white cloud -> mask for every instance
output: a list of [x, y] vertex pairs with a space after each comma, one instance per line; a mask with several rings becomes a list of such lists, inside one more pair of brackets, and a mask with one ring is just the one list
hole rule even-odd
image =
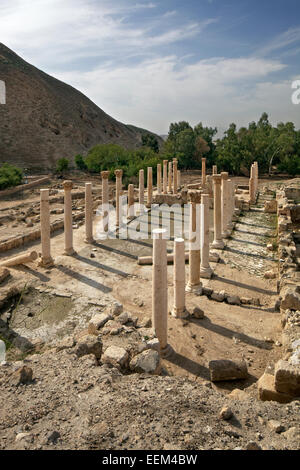
[[271, 41], [257, 51], [258, 54], [265, 56], [274, 52], [288, 47], [294, 44], [300, 43], [300, 27], [296, 27], [294, 28], [290, 28], [286, 31], [278, 35]]

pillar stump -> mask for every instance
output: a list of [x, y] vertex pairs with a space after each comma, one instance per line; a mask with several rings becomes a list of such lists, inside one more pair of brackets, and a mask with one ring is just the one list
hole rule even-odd
[[139, 171], [139, 215], [142, 215], [144, 212], [144, 170], [142, 169], [140, 170]]
[[178, 188], [178, 179], [177, 181], [178, 173], [178, 162], [176, 158], [174, 158], [173, 161], [173, 194], [177, 194]]
[[73, 247], [73, 238], [72, 215], [72, 197], [71, 192], [73, 185], [72, 181], [67, 180], [63, 182], [64, 192], [64, 237], [65, 241], [64, 254], [70, 256], [76, 253]]
[[204, 187], [206, 183], [206, 158], [202, 158], [202, 187]]
[[119, 169], [116, 169], [114, 173], [116, 177], [116, 227], [119, 227], [120, 225], [120, 213], [122, 206], [121, 202], [122, 188], [122, 180], [123, 170]]
[[213, 175], [214, 195], [214, 239], [212, 244], [212, 248], [219, 249], [224, 249], [224, 243], [222, 239], [221, 232], [221, 175]]
[[221, 220], [222, 238], [227, 238], [229, 237], [228, 226], [227, 228], [228, 220], [228, 186], [227, 182], [228, 178], [228, 172], [221, 172]]
[[210, 198], [208, 194], [202, 194], [201, 203], [202, 201], [201, 212], [201, 253], [200, 276], [202, 278], [206, 278], [210, 279], [213, 273], [213, 271], [209, 263], [209, 236], [210, 232], [209, 225], [209, 200]]
[[157, 190], [158, 194], [161, 194], [162, 192], [162, 175], [161, 170], [162, 172], [161, 164], [157, 164]]
[[103, 228], [104, 232], [108, 232], [109, 228], [109, 189], [108, 180], [110, 172], [108, 171], [103, 171], [101, 172], [102, 184], [102, 214]]
[[148, 167], [147, 170], [147, 206], [148, 208], [151, 207], [153, 196], [153, 174], [152, 167]]
[[50, 239], [50, 219], [49, 196], [49, 189], [40, 189], [40, 216], [41, 238], [41, 258], [40, 265], [44, 267], [48, 267], [53, 266], [54, 262], [51, 256]]
[[129, 184], [128, 187], [128, 199], [127, 216], [129, 220], [131, 220], [135, 217], [134, 204], [134, 186], [133, 184]]
[[202, 289], [202, 284], [200, 281], [200, 215], [201, 191], [189, 191], [190, 201], [190, 210], [189, 233], [189, 280], [186, 288], [187, 292], [194, 292], [201, 293]]
[[155, 229], [153, 232], [153, 259], [152, 282], [152, 322], [154, 331], [160, 343], [160, 352], [162, 357], [167, 357], [172, 353], [172, 349], [168, 342], [168, 332], [167, 328], [168, 314], [168, 295], [167, 272], [167, 246], [166, 241], [163, 237], [166, 233], [166, 229]]
[[85, 186], [85, 230], [86, 234], [85, 239], [85, 243], [92, 243], [94, 242], [93, 235], [93, 208], [92, 187], [92, 183], [86, 183]]
[[172, 162], [169, 162], [168, 167], [168, 192], [171, 193], [172, 193]]
[[167, 190], [168, 176], [168, 160], [163, 160], [163, 194], [167, 194]]
[[185, 244], [184, 239], [180, 238], [176, 238], [174, 242], [174, 303], [172, 311], [172, 316], [179, 318], [187, 318], [188, 314], [185, 303]]

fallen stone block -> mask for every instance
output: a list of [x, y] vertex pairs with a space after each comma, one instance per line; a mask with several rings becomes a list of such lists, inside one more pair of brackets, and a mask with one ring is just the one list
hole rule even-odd
[[237, 296], [228, 296], [227, 299], [226, 298], [228, 304], [233, 305], [240, 305], [241, 303], [241, 301], [239, 297]]
[[158, 352], [153, 349], [149, 349], [144, 351], [133, 358], [130, 363], [130, 369], [138, 373], [147, 373], [157, 375], [161, 372], [160, 357]]
[[223, 302], [225, 299], [225, 293], [222, 291], [218, 292], [213, 292], [211, 296], [211, 299], [219, 302]]
[[275, 388], [275, 378], [272, 374], [264, 373], [257, 382], [258, 392], [259, 399], [263, 401], [275, 401], [281, 403], [287, 403], [293, 400], [293, 397], [287, 394], [278, 392]]
[[294, 397], [300, 397], [300, 367], [296, 365], [293, 365], [283, 360], [279, 360], [275, 366], [275, 388], [278, 392], [290, 394]]
[[209, 362], [210, 378], [212, 382], [221, 381], [234, 380], [243, 379], [247, 378], [248, 374], [247, 365], [245, 361], [243, 360], [234, 361], [225, 359], [215, 360]]
[[90, 324], [93, 324], [97, 330], [103, 327], [108, 321], [112, 319], [112, 317], [110, 314], [106, 313], [101, 313], [93, 315], [90, 321]]
[[291, 310], [300, 310], [300, 296], [299, 289], [298, 287], [296, 288], [291, 288], [287, 290], [283, 296], [281, 303], [281, 308], [284, 310], [290, 309]]
[[123, 348], [115, 346], [109, 346], [105, 351], [102, 358], [102, 362], [108, 364], [109, 364], [119, 369], [124, 368], [127, 366], [129, 357], [127, 351]]
[[102, 345], [101, 335], [97, 336], [89, 334], [78, 339], [77, 346], [76, 344], [75, 351], [76, 355], [79, 357], [90, 354], [94, 354], [97, 359], [99, 360], [101, 359], [103, 343]]

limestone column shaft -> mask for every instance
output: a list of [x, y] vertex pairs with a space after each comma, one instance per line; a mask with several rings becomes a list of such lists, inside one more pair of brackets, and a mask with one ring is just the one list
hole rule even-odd
[[221, 230], [221, 175], [213, 175], [214, 195], [214, 239], [212, 244], [212, 248], [219, 249], [224, 249], [224, 243], [222, 239]]
[[139, 171], [139, 214], [143, 214], [144, 210], [144, 170], [142, 169], [140, 170]]
[[167, 190], [168, 176], [168, 160], [163, 160], [163, 194], [167, 194]]
[[221, 217], [222, 237], [227, 239], [229, 235], [228, 230], [227, 223], [228, 225], [228, 186], [227, 182], [228, 178], [228, 173], [226, 172], [222, 172], [221, 175], [222, 180], [221, 183]]
[[50, 237], [50, 219], [49, 196], [49, 189], [40, 189], [40, 216], [41, 238], [41, 265], [47, 267], [53, 265], [53, 260], [51, 256]]
[[85, 242], [87, 243], [91, 243], [94, 241], [93, 236], [93, 208], [92, 187], [92, 183], [86, 183], [85, 186], [85, 229], [86, 233]]
[[27, 252], [22, 254], [15, 257], [10, 258], [1, 262], [0, 267], [9, 267], [18, 265], [23, 264], [34, 261], [38, 258], [38, 255], [36, 251], [28, 252], [30, 251]]
[[73, 238], [72, 215], [72, 198], [71, 191], [73, 186], [72, 181], [68, 180], [63, 182], [64, 190], [64, 237], [65, 243], [64, 254], [69, 256], [75, 253], [73, 246]]
[[166, 229], [155, 229], [153, 232], [153, 257], [152, 280], [152, 322], [154, 330], [160, 344], [160, 352], [163, 357], [167, 356], [170, 352], [170, 347], [168, 344], [168, 293], [167, 270], [167, 246], [166, 239], [162, 237], [166, 234]]
[[153, 196], [153, 174], [152, 167], [148, 167], [147, 170], [147, 206], [150, 207], [151, 207]]
[[232, 203], [233, 197], [233, 184], [232, 180], [228, 179], [227, 182], [227, 201], [228, 205], [227, 216], [228, 214], [227, 223], [227, 230], [230, 234], [233, 228], [232, 215], [233, 217], [233, 201]]
[[120, 212], [122, 208], [121, 200], [122, 190], [122, 180], [123, 170], [119, 169], [116, 169], [114, 173], [116, 177], [116, 227], [119, 227], [120, 225]]
[[177, 178], [178, 188], [181, 188], [181, 171], [179, 170], [177, 170]]
[[128, 213], [127, 215], [129, 219], [133, 219], [135, 215], [134, 210], [134, 186], [133, 184], [129, 184], [128, 187]]
[[176, 158], [174, 158], [173, 161], [173, 194], [177, 194], [178, 188], [178, 167], [178, 163]]
[[186, 309], [185, 300], [185, 244], [184, 239], [180, 238], [176, 238], [174, 242], [174, 304], [172, 312], [172, 315], [178, 318], [184, 318], [188, 316]]
[[162, 192], [162, 171], [161, 164], [157, 164], [157, 190], [158, 194], [161, 194]]
[[202, 158], [202, 187], [204, 187], [206, 183], [206, 158]]
[[190, 201], [190, 210], [189, 233], [189, 279], [186, 290], [189, 292], [201, 292], [202, 286], [200, 279], [200, 215], [201, 191], [189, 191]]
[[110, 172], [108, 171], [103, 171], [101, 172], [102, 184], [102, 212], [103, 228], [104, 232], [108, 232], [109, 228], [109, 189], [108, 180]]
[[172, 162], [169, 162], [168, 167], [168, 192], [171, 193], [172, 193]]
[[210, 198], [208, 194], [202, 194], [201, 203], [202, 203], [201, 210], [201, 256], [200, 273], [200, 277], [205, 278], [210, 278], [213, 272], [210, 266], [209, 261], [209, 241], [210, 229], [209, 224], [210, 220], [209, 213], [209, 200]]

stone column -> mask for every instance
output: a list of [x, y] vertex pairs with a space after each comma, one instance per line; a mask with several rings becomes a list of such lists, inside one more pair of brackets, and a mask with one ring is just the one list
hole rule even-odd
[[212, 170], [212, 174], [215, 175], [217, 174], [217, 165], [213, 165]]
[[168, 178], [168, 192], [171, 193], [172, 193], [172, 162], [169, 162], [168, 169], [169, 167]]
[[258, 165], [257, 160], [255, 163], [254, 161], [254, 165], [255, 179], [255, 195], [257, 194], [258, 190]]
[[102, 206], [103, 228], [104, 232], [108, 232], [109, 228], [109, 189], [108, 180], [110, 172], [108, 171], [103, 171], [101, 172], [102, 184]]
[[93, 243], [94, 239], [93, 238], [93, 208], [92, 187], [92, 183], [86, 183], [85, 186], [85, 227], [86, 233], [85, 242], [88, 243]]
[[151, 207], [152, 202], [153, 190], [153, 174], [152, 167], [148, 167], [147, 170], [147, 207]]
[[168, 343], [168, 332], [167, 328], [168, 312], [168, 294], [167, 271], [167, 246], [166, 241], [163, 237], [166, 233], [166, 229], [155, 229], [153, 232], [153, 249], [152, 294], [152, 322], [154, 330], [160, 344], [160, 352], [162, 357], [166, 357], [173, 351]]
[[233, 224], [232, 220], [233, 214], [233, 183], [231, 179], [228, 179], [227, 182], [227, 195], [228, 211], [227, 226], [227, 230], [230, 234], [233, 228]]
[[219, 249], [224, 249], [224, 243], [222, 239], [221, 232], [221, 175], [213, 175], [214, 193], [214, 239], [212, 244], [212, 248]]
[[178, 175], [177, 171], [178, 173], [177, 165], [178, 167], [178, 162], [176, 158], [174, 158], [173, 161], [173, 194], [177, 194], [178, 188], [178, 181], [177, 179]]
[[189, 238], [189, 279], [186, 290], [189, 292], [197, 292], [201, 293], [202, 287], [200, 280], [200, 238], [199, 215], [201, 199], [201, 191], [189, 191], [190, 199], [190, 205]]
[[129, 220], [133, 219], [135, 215], [134, 210], [134, 186], [133, 184], [129, 184], [128, 187], [128, 211], [127, 216]]
[[36, 251], [31, 251], [33, 252], [27, 252], [22, 254], [15, 257], [10, 258], [0, 263], [0, 267], [9, 267], [24, 264], [34, 261], [38, 258], [38, 255]]
[[123, 170], [120, 169], [116, 169], [114, 173], [116, 177], [116, 227], [119, 227], [120, 225], [120, 210], [122, 206], [121, 205], [122, 185], [122, 180]]
[[163, 160], [163, 194], [167, 194], [167, 190], [168, 174], [168, 160]]
[[49, 267], [53, 265], [53, 260], [51, 256], [50, 241], [50, 220], [49, 197], [49, 189], [40, 189], [40, 216], [41, 238], [41, 249], [42, 251], [41, 256], [41, 260], [40, 265], [45, 267]]
[[186, 318], [188, 315], [185, 304], [185, 244], [184, 239], [180, 238], [175, 238], [174, 245], [174, 307], [173, 305], [172, 315], [178, 318]]
[[227, 239], [229, 235], [227, 226], [228, 220], [228, 186], [227, 182], [228, 178], [228, 173], [226, 172], [221, 172], [221, 217], [222, 237]]
[[177, 170], [177, 179], [178, 187], [181, 188], [181, 171], [179, 170]]
[[202, 158], [202, 187], [204, 187], [206, 183], [206, 158]]
[[161, 194], [162, 192], [162, 181], [161, 176], [162, 178], [161, 169], [161, 164], [157, 164], [157, 190], [158, 194]]
[[144, 170], [142, 169], [140, 170], [139, 171], [139, 213], [140, 215], [143, 214], [144, 210]]
[[210, 266], [209, 261], [209, 237], [210, 231], [209, 222], [209, 194], [202, 194], [202, 198], [201, 203], [202, 201], [201, 214], [201, 256], [200, 273], [200, 277], [205, 278], [211, 278], [213, 271]]
[[73, 246], [73, 238], [72, 215], [72, 200], [71, 191], [73, 186], [72, 181], [68, 180], [63, 182], [64, 190], [64, 233], [65, 243], [64, 254], [69, 256], [75, 253]]

